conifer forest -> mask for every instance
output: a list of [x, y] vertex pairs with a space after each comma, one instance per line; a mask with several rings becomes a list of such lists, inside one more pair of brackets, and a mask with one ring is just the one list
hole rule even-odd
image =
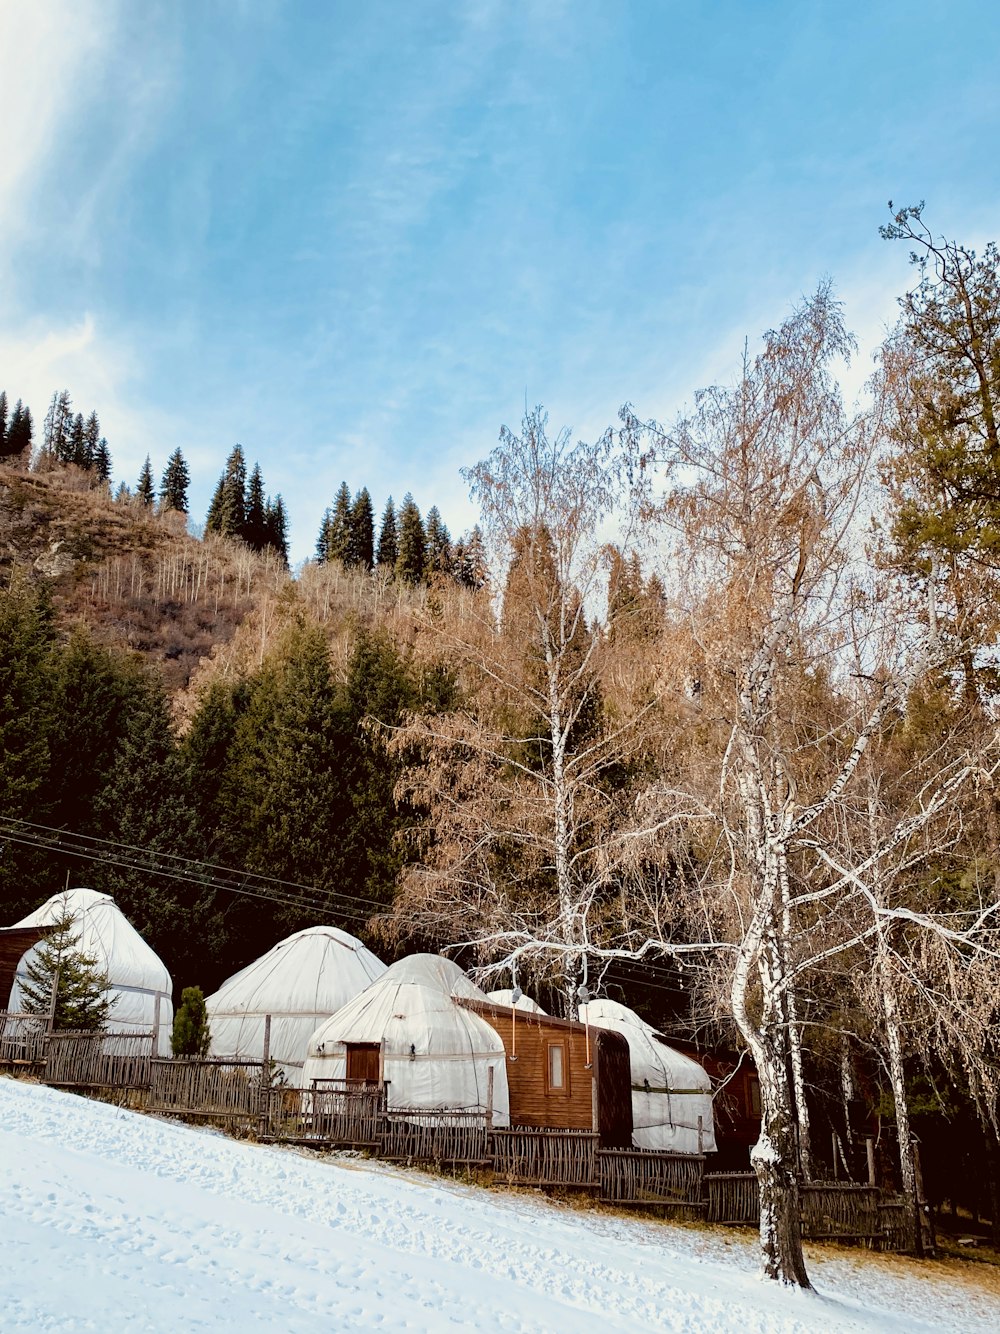
[[825, 282], [750, 342], [735, 376], [701, 391], [678, 419], [661, 423], [627, 403], [598, 439], [582, 441], [534, 407], [463, 473], [480, 521], [454, 536], [437, 505], [375, 493], [362, 475], [345, 482], [316, 517], [315, 558], [290, 571], [286, 507], [239, 444], [227, 455], [207, 515], [189, 514], [190, 471], [181, 449], [121, 480], [96, 410], [59, 389], [39, 419], [8, 384], [0, 402], [0, 903], [10, 924], [69, 881], [108, 891], [169, 967], [178, 986], [209, 990], [292, 931], [325, 921], [353, 932], [388, 958], [420, 949], [447, 951], [495, 987], [521, 984], [571, 1018], [583, 987], [621, 998], [675, 1038], [753, 1059], [771, 1156], [755, 1165], [775, 1201], [764, 1246], [776, 1276], [797, 1282], [793, 1177], [851, 1157], [859, 1107], [886, 1124], [901, 1185], [912, 1186], [912, 1135], [920, 1138], [928, 1190], [987, 1190], [1000, 1217], [1000, 673], [1000, 252], [938, 237], [920, 206], [893, 209], [883, 237], [913, 252], [912, 284], [855, 402], [840, 387], [853, 351], [849, 312]]

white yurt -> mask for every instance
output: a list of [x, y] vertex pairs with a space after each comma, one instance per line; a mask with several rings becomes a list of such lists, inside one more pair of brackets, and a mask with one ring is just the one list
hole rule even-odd
[[631, 1068], [633, 1117], [633, 1142], [636, 1147], [683, 1153], [699, 1153], [698, 1119], [702, 1121], [701, 1152], [713, 1152], [716, 1148], [710, 1078], [703, 1067], [696, 1061], [668, 1046], [659, 1033], [629, 1008], [608, 999], [598, 999], [580, 1006], [580, 1019], [595, 1027], [613, 1030], [622, 1034], [628, 1042]]
[[321, 1025], [311, 1038], [303, 1073], [303, 1088], [317, 1080], [354, 1078], [377, 1053], [379, 1078], [389, 1081], [387, 1103], [389, 1108], [486, 1112], [489, 1101], [489, 1071], [493, 1071], [492, 1107], [494, 1127], [509, 1126], [509, 1098], [504, 1047], [499, 1035], [479, 1016], [455, 1003], [454, 998], [487, 999], [453, 961], [432, 954], [417, 954], [392, 965], [376, 982]]
[[536, 1001], [522, 993], [516, 1002], [513, 1001], [513, 988], [495, 990], [487, 993], [487, 999], [499, 1005], [511, 1006], [520, 1011], [545, 1015], [546, 1013]]
[[211, 1036], [210, 1055], [217, 1058], [262, 1060], [266, 1015], [271, 1015], [269, 1056], [282, 1068], [289, 1084], [298, 1086], [310, 1037], [319, 1025], [385, 973], [387, 966], [355, 937], [335, 927], [317, 926], [294, 933], [230, 978], [205, 1001]]
[[[68, 911], [72, 914], [79, 937], [77, 948], [94, 959], [108, 975], [115, 1000], [107, 1022], [111, 1032], [152, 1032], [157, 1003], [159, 999], [158, 1056], [170, 1056], [173, 1015], [171, 978], [164, 964], [134, 928], [109, 895], [87, 888], [75, 888], [53, 896], [15, 926], [53, 925]], [[23, 956], [18, 966], [10, 996], [9, 1009], [18, 1010], [20, 1003], [20, 980], [38, 945]]]

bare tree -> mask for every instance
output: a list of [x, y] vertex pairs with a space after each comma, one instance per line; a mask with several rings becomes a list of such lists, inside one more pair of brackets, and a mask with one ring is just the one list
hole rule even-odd
[[402, 793], [429, 815], [393, 914], [397, 927], [429, 934], [450, 944], [473, 945], [484, 962], [508, 955], [512, 945], [526, 938], [556, 940], [565, 948], [552, 957], [538, 951], [524, 971], [550, 975], [554, 965], [565, 1010], [573, 1015], [584, 978], [591, 930], [609, 888], [615, 885], [614, 827], [621, 805], [607, 775], [634, 743], [636, 718], [611, 718], [603, 706], [599, 670], [604, 641], [586, 619], [598, 597], [606, 565], [600, 531], [621, 497], [615, 443], [609, 432], [595, 444], [573, 443], [565, 430], [551, 440], [540, 408], [525, 417], [520, 435], [504, 429], [494, 453], [466, 474], [481, 509], [483, 533], [502, 599], [491, 598], [488, 590], [464, 596], [458, 611], [436, 617], [435, 634], [461, 664], [466, 708], [445, 717], [415, 719], [395, 738], [396, 749], [420, 754], [403, 779]]

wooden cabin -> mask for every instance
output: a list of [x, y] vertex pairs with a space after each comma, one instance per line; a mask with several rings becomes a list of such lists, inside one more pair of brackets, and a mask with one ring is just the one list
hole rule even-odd
[[629, 1148], [632, 1136], [632, 1117], [629, 1045], [621, 1034], [578, 1023], [491, 1002], [462, 997], [454, 1002], [482, 1017], [499, 1036], [505, 1049], [511, 1127], [596, 1131], [604, 1148]]

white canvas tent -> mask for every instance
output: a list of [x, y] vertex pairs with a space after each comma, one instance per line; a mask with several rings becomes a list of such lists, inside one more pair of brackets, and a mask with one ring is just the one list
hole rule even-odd
[[[699, 1063], [668, 1046], [657, 1031], [629, 1008], [610, 1000], [599, 999], [580, 1006], [580, 1019], [593, 1026], [620, 1032], [629, 1045], [632, 1086], [633, 1124], [633, 1142], [636, 1147], [683, 1153], [713, 1152], [716, 1148], [710, 1078]], [[702, 1122], [701, 1144], [699, 1149], [698, 1119]]]
[[298, 1086], [310, 1036], [322, 1022], [365, 989], [386, 971], [386, 965], [355, 937], [335, 927], [319, 926], [302, 930], [285, 939], [229, 979], [205, 1001], [211, 1034], [211, 1057], [262, 1060], [266, 1015], [271, 1015], [270, 1056], [283, 1069], [287, 1082]]
[[508, 988], [496, 990], [487, 993], [487, 999], [497, 1004], [508, 1006], [513, 1004], [514, 1008], [520, 1011], [545, 1015], [546, 1013], [538, 1003], [523, 993], [516, 1002], [512, 1002], [513, 990]]
[[504, 1047], [499, 1035], [479, 1016], [454, 1003], [453, 997], [487, 999], [454, 962], [437, 955], [422, 954], [407, 957], [389, 968], [376, 982], [326, 1021], [312, 1036], [303, 1072], [303, 1087], [309, 1087], [313, 1080], [347, 1079], [350, 1048], [378, 1044], [382, 1078], [388, 1081], [388, 1108], [487, 1112], [491, 1069], [493, 1126], [509, 1126], [509, 1098]]
[[[115, 1000], [108, 1019], [108, 1028], [114, 1032], [152, 1032], [157, 1003], [159, 999], [159, 1022], [157, 1051], [160, 1056], [169, 1056], [173, 1016], [172, 1003], [172, 982], [166, 967], [127, 919], [110, 896], [87, 888], [76, 888], [53, 896], [15, 926], [49, 925], [57, 922], [67, 909], [73, 915], [79, 940], [77, 949], [95, 958], [97, 965], [107, 973]], [[39, 947], [35, 946], [23, 956], [18, 966], [8, 1006], [13, 1011], [20, 1009], [21, 997], [20, 979], [26, 976], [26, 967]]]

